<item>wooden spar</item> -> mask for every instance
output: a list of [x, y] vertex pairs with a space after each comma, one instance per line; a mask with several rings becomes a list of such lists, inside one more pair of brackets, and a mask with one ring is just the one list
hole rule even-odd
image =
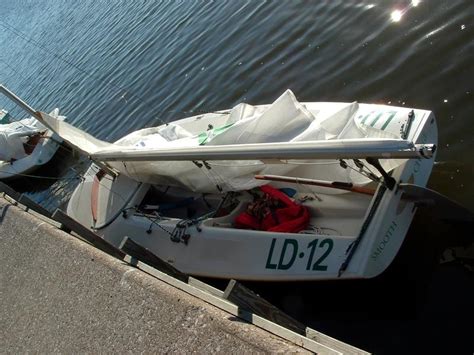
[[[421, 186], [407, 183], [401, 183], [397, 186], [402, 192], [401, 199], [410, 202], [416, 202], [418, 206], [427, 207], [437, 207], [432, 209], [432, 215], [441, 219], [451, 221], [474, 224], [474, 213], [465, 207], [460, 205], [456, 202], [437, 192]], [[264, 180], [293, 183], [298, 184], [319, 186], [323, 187], [340, 189], [364, 194], [372, 196], [375, 194], [375, 189], [368, 188], [361, 186], [354, 185], [350, 183], [333, 181], [335, 182], [293, 177], [270, 175], [254, 175], [255, 179]]]
[[327, 181], [303, 178], [283, 176], [271, 175], [255, 175], [255, 179], [265, 180], [294, 183], [297, 184], [319, 186], [323, 187], [339, 189], [354, 192], [360, 193], [368, 195], [374, 195], [375, 189], [368, 188], [361, 186], [355, 185], [351, 183], [334, 181]]

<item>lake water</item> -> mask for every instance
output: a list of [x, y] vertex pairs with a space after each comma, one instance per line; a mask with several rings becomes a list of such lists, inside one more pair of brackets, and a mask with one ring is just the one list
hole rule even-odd
[[[431, 109], [438, 119], [439, 141], [437, 160], [429, 186], [474, 210], [474, 165], [471, 151], [474, 147], [474, 0], [378, 1], [289, 1], [117, 1], [28, 1], [0, 0], [0, 81], [36, 108], [47, 112], [58, 106], [69, 122], [102, 139], [113, 141], [135, 130], [203, 112], [229, 108], [243, 101], [252, 104], [270, 103], [289, 87], [300, 101], [354, 101]], [[87, 161], [73, 159], [64, 152], [50, 169], [49, 175], [63, 178], [59, 181], [23, 182], [31, 197], [52, 210], [65, 202], [76, 184], [75, 175], [87, 167]], [[377, 343], [361, 339], [360, 325], [358, 338], [345, 334], [347, 339], [369, 349], [388, 349]], [[1, 97], [0, 106], [19, 116], [19, 111]], [[338, 331], [328, 326], [338, 336]]]

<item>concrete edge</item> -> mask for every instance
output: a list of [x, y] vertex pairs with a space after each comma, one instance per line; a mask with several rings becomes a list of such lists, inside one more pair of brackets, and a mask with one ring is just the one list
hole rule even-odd
[[310, 328], [306, 328], [306, 337], [283, 327], [255, 314], [240, 309], [234, 304], [222, 298], [223, 292], [192, 277], [190, 279], [188, 283], [183, 282], [172, 277], [142, 262], [138, 261], [127, 254], [123, 261], [109, 255], [94, 247], [77, 235], [61, 230], [62, 224], [33, 210], [27, 206], [20, 203], [3, 192], [3, 199], [34, 218], [37, 218], [44, 222], [39, 226], [48, 226], [48, 232], [56, 234], [57, 237], [63, 238], [66, 236], [71, 236], [79, 242], [78, 246], [82, 245], [81, 249], [86, 246], [114, 261], [138, 269], [156, 279], [165, 283], [226, 312], [260, 328], [286, 341], [288, 341], [307, 350], [320, 354], [370, 354], [370, 353], [338, 340]]

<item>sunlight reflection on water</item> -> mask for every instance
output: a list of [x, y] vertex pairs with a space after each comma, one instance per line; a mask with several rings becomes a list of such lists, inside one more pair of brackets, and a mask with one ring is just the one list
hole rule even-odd
[[418, 0], [411, 0], [411, 1], [408, 6], [407, 6], [402, 9], [396, 9], [392, 11], [390, 16], [393, 23], [394, 22], [399, 22], [407, 11], [408, 11], [413, 7], [417, 7], [420, 3], [422, 1]]

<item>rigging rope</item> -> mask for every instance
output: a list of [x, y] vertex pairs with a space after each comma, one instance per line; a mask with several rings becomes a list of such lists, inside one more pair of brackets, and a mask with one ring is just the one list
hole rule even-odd
[[[368, 168], [359, 160], [355, 159], [354, 161], [358, 160], [357, 161], [357, 163], [355, 163], [359, 168], [359, 170], [358, 170], [354, 168], [343, 159], [340, 159], [339, 162], [340, 166], [345, 169], [349, 168], [350, 169], [366, 177], [374, 182], [384, 185], [384, 181], [378, 177]], [[369, 171], [364, 171], [364, 167], [367, 170]]]

